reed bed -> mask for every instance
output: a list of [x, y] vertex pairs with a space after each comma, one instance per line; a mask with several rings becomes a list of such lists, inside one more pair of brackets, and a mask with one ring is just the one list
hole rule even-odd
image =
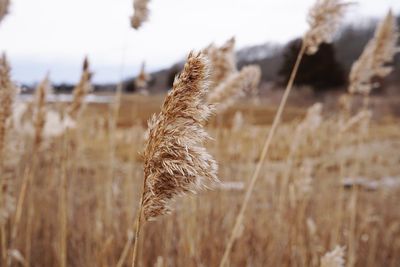
[[[356, 178], [383, 183], [387, 177], [399, 178], [399, 163], [400, 133], [398, 123], [373, 120], [368, 133], [359, 145], [358, 131], [359, 123], [355, 123], [346, 129], [345, 138], [338, 139], [340, 115], [322, 111], [322, 121], [315, 129], [297, 141], [297, 148], [293, 153], [293, 134], [306, 116], [303, 112], [294, 112], [289, 109], [294, 115], [285, 119], [276, 133], [276, 141], [272, 143], [267, 165], [262, 166], [258, 185], [255, 189], [229, 260], [230, 266], [319, 266], [324, 255], [339, 245], [346, 247], [343, 258], [347, 260], [350, 231], [354, 231], [356, 266], [397, 266], [400, 260], [400, 214], [397, 209], [400, 187], [381, 184], [376, 190], [359, 185], [355, 222], [355, 228], [351, 229], [351, 185], [343, 186], [340, 177]], [[12, 151], [13, 162], [8, 166], [15, 183], [14, 195], [18, 194], [27, 167], [34, 176], [28, 192], [35, 192], [30, 198], [34, 212], [30, 221], [25, 207], [21, 215], [18, 233], [14, 240], [6, 234], [7, 257], [12, 266], [18, 266], [27, 259], [26, 239], [30, 241], [30, 266], [58, 266], [62, 247], [58, 246], [61, 234], [59, 216], [53, 216], [60, 213], [60, 186], [64, 172], [68, 180], [66, 204], [68, 232], [66, 243], [67, 266], [116, 266], [128, 240], [132, 244], [132, 227], [137, 211], [143, 177], [143, 158], [136, 152], [144, 150], [147, 117], [140, 112], [121, 112], [115, 133], [107, 126], [111, 109], [98, 105], [90, 105], [84, 110], [77, 124], [79, 135], [70, 135], [70, 147], [65, 165], [65, 137], [46, 138], [37, 154], [37, 168], [28, 168], [33, 160], [31, 147]], [[228, 121], [217, 127], [210, 123], [206, 128], [214, 140], [205, 145], [219, 164], [219, 177], [222, 184], [234, 182], [243, 184], [239, 188], [220, 187], [174, 203], [172, 213], [144, 225], [138, 247], [137, 266], [154, 266], [157, 262], [163, 266], [215, 266], [219, 264], [228, 237], [251, 174], [259, 158], [260, 150], [259, 141], [270, 129], [270, 124], [253, 115], [252, 110], [261, 109], [263, 114], [274, 114], [274, 109], [266, 108], [262, 100], [259, 107], [249, 103], [243, 113], [243, 131], [234, 130], [232, 123]], [[132, 103], [149, 107], [148, 103], [160, 102], [160, 97], [137, 96], [122, 98], [121, 110], [132, 109]], [[288, 199], [279, 206], [282, 177], [287, 175], [287, 161], [290, 154], [292, 163], [288, 177]], [[109, 186], [110, 153], [115, 153], [113, 177]], [[6, 223], [6, 231], [10, 230], [15, 226], [13, 216]], [[18, 142], [28, 142], [33, 137], [21, 136]], [[153, 105], [149, 113], [158, 112], [160, 105]], [[115, 152], [109, 145], [111, 137], [115, 141]], [[125, 264], [130, 265], [131, 253], [128, 253]], [[312, 163], [307, 172], [307, 161]], [[111, 198], [104, 197], [108, 191]]]
[[[293, 107], [290, 95], [303, 55], [316, 53], [320, 44], [331, 41], [349, 4], [338, 0], [318, 0], [310, 10], [307, 20], [310, 27], [303, 37], [302, 45], [290, 78], [279, 104], [266, 104], [268, 100], [256, 96], [261, 74], [260, 67], [252, 65], [237, 70], [233, 38], [220, 46], [212, 44], [199, 53], [190, 53], [182, 72], [176, 77], [172, 90], [166, 95], [123, 95], [119, 85], [115, 103], [85, 105], [85, 97], [91, 89], [91, 75], [88, 60], [84, 60], [81, 77], [74, 89], [72, 102], [66, 106], [47, 104], [46, 97], [51, 90], [49, 75], [38, 85], [34, 99], [30, 104], [16, 101], [17, 86], [12, 82], [9, 63], [4, 55], [0, 60], [0, 266], [158, 266], [308, 266], [313, 267], [400, 266], [400, 153], [400, 118], [378, 110], [372, 103], [382, 100], [370, 95], [374, 78], [384, 78], [392, 69], [389, 65], [398, 50], [398, 33], [391, 10], [379, 25], [374, 36], [352, 69], [348, 94], [341, 96], [336, 105], [326, 106], [322, 103]], [[135, 0], [131, 26], [137, 30], [148, 18], [148, 0]], [[135, 85], [144, 91], [150, 78], [143, 67]], [[8, 11], [8, 0], [0, 3], [0, 20]]]

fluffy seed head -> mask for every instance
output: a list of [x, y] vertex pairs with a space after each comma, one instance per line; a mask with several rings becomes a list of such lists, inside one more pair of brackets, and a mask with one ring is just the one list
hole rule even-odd
[[82, 108], [84, 103], [84, 99], [87, 94], [91, 89], [91, 78], [92, 74], [89, 70], [89, 62], [87, 58], [85, 58], [83, 64], [83, 68], [81, 77], [79, 82], [75, 87], [73, 91], [73, 99], [69, 107], [68, 108], [68, 114], [72, 119], [76, 119], [78, 116]]
[[372, 83], [372, 78], [376, 77], [380, 77], [382, 78], [386, 76], [393, 70], [393, 66], [388, 66], [393, 60], [395, 54], [400, 51], [399, 49], [398, 42], [399, 35], [395, 18], [391, 10], [390, 10], [384, 20], [378, 25], [373, 38], [369, 41], [359, 59], [353, 63], [350, 75], [350, 80], [349, 93], [360, 93], [368, 95], [373, 88], [378, 85]]
[[203, 50], [203, 52], [209, 59], [211, 63], [211, 68], [210, 79], [211, 83], [210, 86], [211, 90], [217, 86], [229, 77], [233, 73], [237, 73], [236, 62], [236, 58], [234, 49], [235, 47], [235, 38], [233, 37], [220, 47], [218, 47], [212, 44]]
[[340, 24], [340, 21], [346, 9], [349, 5], [349, 3], [344, 3], [340, 0], [317, 0], [313, 7], [309, 11], [307, 19], [308, 23], [310, 27], [307, 33], [305, 34], [304, 39], [307, 54], [312, 54], [316, 53], [320, 44], [324, 42], [328, 43], [332, 42], [333, 37], [338, 28]]
[[134, 13], [132, 17], [131, 15], [131, 25], [135, 30], [139, 29], [144, 22], [148, 20], [149, 14], [148, 4], [149, 0], [135, 0], [133, 1]]
[[250, 65], [242, 68], [240, 72], [233, 74], [211, 92], [209, 94], [207, 98], [208, 102], [212, 104], [217, 104], [217, 111], [224, 111], [235, 103], [239, 98], [243, 96], [247, 93], [252, 93], [257, 87], [260, 81], [261, 75], [261, 71], [258, 65]]
[[344, 254], [345, 248], [340, 246], [338, 246], [333, 250], [331, 251], [326, 253], [321, 259], [321, 263], [320, 266], [323, 267], [344, 267], [345, 265]]
[[190, 54], [182, 72], [175, 80], [172, 91], [167, 96], [163, 104], [161, 112], [149, 121], [149, 132], [145, 147], [144, 156], [145, 161], [144, 168], [144, 174], [143, 213], [146, 220], [151, 220], [170, 211], [169, 203], [177, 196], [192, 192], [194, 193], [200, 189], [205, 188], [209, 184], [217, 181], [217, 165], [215, 161], [202, 145], [203, 141], [208, 138], [208, 134], [204, 131], [203, 124], [211, 112], [211, 108], [205, 101], [205, 96], [207, 92], [207, 86], [206, 82], [208, 71], [207, 60], [200, 54]]
[[8, 13], [10, 2], [10, 0], [0, 0], [0, 21], [4, 20], [3, 19]]
[[46, 99], [47, 93], [50, 89], [50, 84], [49, 80], [48, 75], [47, 75], [44, 80], [40, 83], [36, 89], [35, 96], [35, 102], [34, 107], [35, 105], [34, 122], [33, 120], [34, 128], [34, 145], [36, 148], [39, 147], [42, 141], [43, 137], [43, 131], [46, 121]]

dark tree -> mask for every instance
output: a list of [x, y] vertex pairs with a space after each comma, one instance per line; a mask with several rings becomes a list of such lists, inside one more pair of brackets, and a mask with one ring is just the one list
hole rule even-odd
[[[345, 85], [346, 81], [345, 77], [345, 73], [340, 63], [336, 60], [334, 47], [330, 44], [322, 43], [319, 48], [318, 52], [313, 55], [305, 55], [302, 60], [295, 81], [295, 85], [310, 85], [316, 90], [322, 90], [336, 88]], [[283, 78], [286, 84], [289, 79], [289, 77], [292, 70], [301, 47], [302, 39], [296, 39], [288, 44], [284, 51], [283, 58], [283, 62], [281, 67], [279, 73]]]
[[123, 90], [125, 92], [132, 93], [136, 91], [137, 89], [134, 82], [134, 79], [129, 79], [126, 81], [124, 81]]

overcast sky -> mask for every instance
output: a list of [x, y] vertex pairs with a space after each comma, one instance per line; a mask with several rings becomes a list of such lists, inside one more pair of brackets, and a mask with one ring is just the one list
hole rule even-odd
[[[0, 25], [0, 51], [6, 51], [12, 64], [14, 79], [21, 82], [32, 82], [41, 79], [48, 70], [54, 82], [75, 82], [79, 76], [81, 62], [84, 56], [88, 55], [95, 73], [95, 82], [115, 82], [124, 77], [135, 75], [142, 61], [146, 61], [148, 69], [155, 70], [168, 66], [182, 58], [192, 49], [199, 49], [214, 41], [220, 43], [232, 36], [236, 36], [238, 48], [250, 45], [268, 42], [277, 42], [282, 43], [300, 35], [307, 29], [306, 18], [307, 11], [315, 0], [151, 0], [150, 5], [151, 13], [150, 20], [138, 32], [129, 27], [129, 17], [132, 13], [132, 0], [11, 0], [12, 4], [10, 13]], [[400, 13], [400, 0], [359, 0], [357, 6], [352, 7], [346, 17], [346, 21], [361, 22], [370, 17], [382, 17], [391, 6], [396, 13]]]

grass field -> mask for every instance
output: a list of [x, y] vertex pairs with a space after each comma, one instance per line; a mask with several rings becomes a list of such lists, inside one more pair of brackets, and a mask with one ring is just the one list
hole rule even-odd
[[[278, 129], [267, 160], [263, 164], [260, 178], [253, 193], [240, 235], [236, 239], [230, 259], [230, 266], [319, 266], [321, 257], [337, 245], [345, 246], [345, 258], [358, 266], [400, 266], [400, 211], [398, 207], [400, 199], [399, 173], [400, 159], [400, 126], [398, 117], [373, 119], [366, 130], [364, 120], [357, 121], [341, 132], [340, 121], [345, 115], [340, 110], [324, 112], [322, 121], [314, 128], [297, 133], [306, 113], [306, 108], [289, 106], [284, 115], [284, 122]], [[130, 264], [131, 253], [125, 254], [132, 244], [134, 225], [143, 176], [143, 160], [140, 155], [143, 148], [147, 120], [152, 113], [158, 112], [163, 96], [123, 96], [118, 114], [117, 127], [113, 127], [116, 113], [113, 105], [95, 104], [87, 106], [79, 120], [77, 128], [57, 138], [46, 140], [41, 149], [32, 154], [32, 139], [15, 132], [9, 143], [14, 158], [5, 170], [17, 179], [14, 192], [18, 192], [25, 177], [31, 177], [31, 186], [23, 206], [21, 219], [14, 237], [8, 236], [13, 266], [18, 266], [30, 261], [30, 266], [58, 266], [65, 250], [68, 266], [126, 266]], [[259, 158], [262, 142], [268, 132], [276, 107], [263, 101], [246, 100], [228, 110], [225, 114], [213, 116], [207, 127], [212, 139], [206, 145], [219, 164], [219, 177], [222, 183], [213, 190], [177, 200], [173, 213], [145, 225], [139, 247], [138, 266], [218, 266], [249, 179]], [[359, 186], [342, 186], [343, 179], [362, 177], [363, 181]], [[365, 181], [375, 181], [376, 187], [368, 187]], [[9, 224], [5, 228], [15, 229], [15, 223]], [[391, 176], [392, 184], [386, 183]]]
[[[93, 73], [87, 57], [83, 62], [81, 75], [70, 96], [63, 95], [58, 102], [51, 93], [53, 85], [48, 74], [37, 86], [34, 95], [21, 95], [19, 85], [13, 81], [12, 67], [4, 53], [0, 61], [0, 266], [14, 267], [106, 267], [110, 266], [201, 267], [273, 267], [277, 266], [338, 267], [400, 267], [400, 100], [395, 77], [395, 57], [399, 50], [398, 21], [391, 8], [377, 25], [373, 36], [345, 75], [336, 63], [333, 43], [345, 14], [353, 3], [336, 0], [319, 0], [310, 8], [307, 18], [308, 28], [296, 43], [292, 55], [282, 54], [288, 73], [272, 82], [266, 76], [276, 75], [261, 61], [238, 67], [235, 36], [220, 45], [212, 43], [198, 51], [189, 52], [184, 65], [159, 72], [158, 92], [171, 85], [165, 79], [175, 77], [171, 90], [165, 95], [156, 95], [149, 85], [156, 82], [145, 70], [145, 62], [134, 80], [124, 80], [125, 47], [121, 53], [121, 81], [114, 85], [100, 85], [96, 88], [115, 90], [117, 94], [100, 103], [99, 92], [92, 83]], [[134, 0], [130, 26], [136, 30], [150, 20], [149, 0]], [[9, 0], [0, 1], [0, 22], [9, 12]], [[189, 29], [197, 34], [197, 27], [205, 22], [193, 17], [196, 26]], [[123, 89], [135, 90], [136, 94], [122, 94]], [[185, 36], [188, 31], [183, 26], [178, 32]], [[67, 90], [70, 86], [60, 85], [58, 89]], [[157, 50], [167, 44], [156, 44]]]

